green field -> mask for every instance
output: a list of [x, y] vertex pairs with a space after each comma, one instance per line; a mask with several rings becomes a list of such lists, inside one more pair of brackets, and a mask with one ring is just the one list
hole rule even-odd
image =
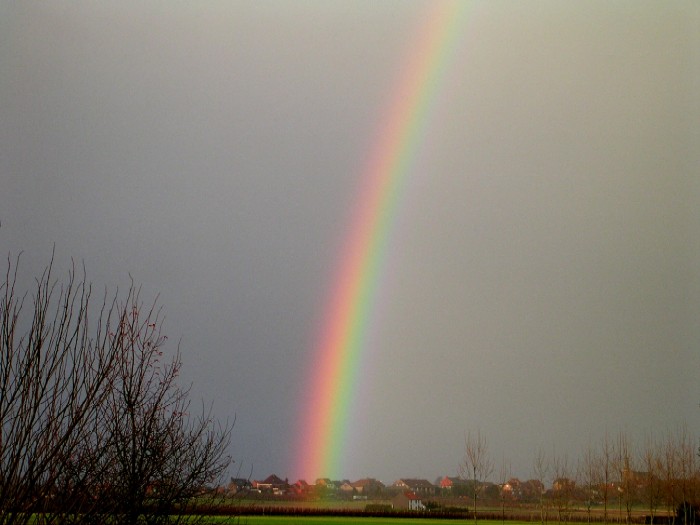
[[[244, 516], [236, 519], [232, 523], [246, 525], [295, 525], [305, 523], [313, 525], [348, 525], [356, 523], [363, 525], [453, 525], [457, 524], [464, 525], [473, 524], [473, 519], [440, 519], [418, 518], [364, 517], [314, 517], [264, 516]], [[478, 520], [479, 525], [502, 525], [501, 520]], [[536, 525], [540, 522], [506, 521], [506, 525]], [[218, 520], [214, 517], [210, 523], [215, 524]], [[567, 525], [578, 525], [574, 522], [567, 522]], [[550, 520], [550, 524], [557, 523]]]
[[360, 523], [363, 525], [437, 525], [440, 523], [447, 525], [458, 523], [465, 523], [465, 520], [436, 520], [417, 518], [369, 518], [347, 517], [321, 516], [302, 516], [298, 517], [282, 516], [242, 516], [240, 523], [252, 525], [292, 525], [304, 523], [308, 523], [312, 525], [349, 525], [352, 523]]

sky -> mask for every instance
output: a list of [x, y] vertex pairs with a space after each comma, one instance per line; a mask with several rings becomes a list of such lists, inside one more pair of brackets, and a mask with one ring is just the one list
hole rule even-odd
[[[342, 478], [375, 477], [389, 484], [400, 477], [457, 476], [466, 433], [481, 432], [495, 461], [523, 479], [531, 478], [537, 449], [574, 458], [606, 434], [623, 431], [637, 441], [684, 425], [700, 436], [700, 5], [692, 1], [492, 2], [470, 1], [403, 180], [403, 189], [393, 212], [374, 303], [372, 327], [355, 386]], [[296, 470], [305, 388], [313, 376], [318, 332], [331, 297], [335, 269], [361, 192], [363, 172], [433, 2], [420, 0], [169, 2], [3, 2], [0, 9], [0, 253], [22, 256], [22, 282], [28, 288], [55, 248], [57, 276], [66, 274], [72, 258], [83, 263], [96, 288], [123, 289], [131, 277], [142, 286], [142, 298], [161, 302], [172, 352], [179, 340], [185, 382], [192, 382], [192, 399], [213, 402], [216, 417], [235, 421], [231, 450], [238, 475], [261, 479], [272, 473], [294, 480], [315, 475]]]

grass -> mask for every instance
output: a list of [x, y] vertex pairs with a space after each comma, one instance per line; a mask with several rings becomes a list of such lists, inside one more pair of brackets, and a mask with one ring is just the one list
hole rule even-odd
[[[463, 520], [452, 520], [421, 518], [361, 518], [355, 517], [315, 516], [301, 516], [297, 517], [287, 516], [242, 516], [239, 520], [234, 521], [243, 525], [298, 525], [302, 523], [308, 523], [311, 525], [349, 525], [356, 523], [364, 525], [449, 525], [469, 523], [473, 523], [473, 520], [469, 521]], [[488, 525], [485, 521], [483, 525]]]
[[[288, 516], [243, 516], [233, 520], [233, 524], [250, 525], [296, 525], [306, 523], [313, 525], [348, 525], [358, 523], [362, 525], [472, 525], [474, 519], [446, 519], [412, 518], [372, 517], [339, 517], [327, 516], [323, 517], [307, 516], [292, 517]], [[511, 521], [507, 520], [506, 525], [537, 525], [541, 522]], [[479, 520], [478, 525], [502, 525], [501, 520]], [[207, 520], [207, 524], [215, 525], [226, 520], [230, 523], [230, 518], [222, 518], [212, 517], [211, 521]], [[567, 522], [567, 525], [586, 525], [585, 522]], [[548, 524], [556, 524], [556, 521], [549, 520]]]

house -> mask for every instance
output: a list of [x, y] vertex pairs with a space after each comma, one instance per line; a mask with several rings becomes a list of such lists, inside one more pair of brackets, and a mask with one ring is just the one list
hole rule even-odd
[[446, 476], [440, 479], [438, 484], [441, 489], [454, 490], [455, 488], [464, 487], [471, 483], [467, 480], [463, 479], [459, 477], [452, 477]]
[[453, 477], [445, 476], [439, 480], [437, 484], [438, 484], [441, 489], [445, 489], [450, 490], [457, 484], [463, 480], [457, 477]]
[[561, 477], [554, 480], [552, 484], [552, 491], [555, 493], [565, 493], [569, 494], [573, 493], [576, 487], [576, 482], [568, 478]]
[[545, 487], [543, 483], [539, 480], [531, 479], [520, 483], [520, 489], [521, 499], [526, 502], [532, 502], [539, 501], [542, 496], [545, 492]]
[[253, 481], [252, 485], [254, 489], [256, 489], [263, 493], [271, 493], [277, 495], [286, 493], [289, 488], [289, 484], [287, 480], [283, 480], [274, 474], [273, 474], [261, 481]]
[[415, 492], [409, 491], [402, 491], [391, 500], [393, 509], [401, 510], [420, 511], [424, 511], [426, 508], [421, 499]]
[[312, 489], [312, 486], [308, 484], [305, 480], [301, 479], [292, 484], [290, 488], [291, 492], [297, 495], [305, 495], [310, 493]]
[[522, 488], [520, 480], [517, 478], [510, 478], [507, 482], [502, 485], [501, 489], [502, 493], [502, 498], [510, 500], [520, 500], [522, 497]]
[[445, 476], [436, 483], [444, 494], [449, 494], [452, 496], [463, 496], [469, 494], [470, 490], [473, 486], [473, 483], [460, 477], [453, 477]]
[[344, 493], [351, 493], [355, 492], [355, 489], [353, 485], [348, 481], [344, 481], [340, 486], [340, 491]]
[[375, 496], [381, 493], [385, 486], [383, 483], [375, 479], [369, 478], [364, 478], [351, 483], [346, 480], [341, 484], [339, 488], [342, 493], [348, 494], [352, 494], [355, 499], [366, 499], [371, 496]]
[[333, 481], [328, 478], [319, 478], [315, 480], [315, 484], [317, 487], [321, 487], [325, 488], [329, 490], [335, 490], [339, 487], [340, 483], [336, 481]]
[[430, 495], [434, 495], [436, 491], [436, 486], [424, 479], [403, 478], [396, 481], [393, 485], [393, 487], [399, 488], [403, 491], [408, 491], [413, 492], [422, 496]]
[[358, 494], [369, 495], [369, 496], [378, 494], [382, 492], [385, 486], [382, 482], [372, 478], [363, 478], [352, 483], [352, 485]]
[[643, 471], [634, 471], [629, 469], [625, 469], [622, 474], [622, 480], [620, 483], [622, 490], [642, 490], [659, 481], [655, 475], [649, 472]]
[[233, 495], [250, 491], [253, 487], [251, 482], [247, 479], [243, 478], [232, 478], [228, 486], [228, 492]]

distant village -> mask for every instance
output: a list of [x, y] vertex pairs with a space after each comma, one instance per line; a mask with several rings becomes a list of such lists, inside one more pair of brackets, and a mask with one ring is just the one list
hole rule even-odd
[[517, 478], [511, 478], [501, 483], [474, 481], [456, 477], [444, 476], [432, 482], [425, 479], [407, 478], [398, 479], [389, 486], [376, 479], [366, 478], [355, 481], [323, 478], [317, 479], [311, 484], [302, 479], [292, 482], [273, 474], [262, 480], [252, 480], [233, 478], [225, 491], [231, 495], [240, 494], [267, 499], [305, 500], [309, 499], [374, 500], [390, 501], [392, 509], [425, 510], [439, 500], [461, 501], [464, 506], [471, 506], [473, 496], [492, 506], [497, 503], [510, 506], [545, 505], [560, 512], [575, 507], [579, 508], [595, 506], [609, 503], [611, 507], [629, 507], [632, 503], [645, 505], [647, 510], [671, 511], [691, 493], [695, 495], [700, 485], [697, 475], [688, 478], [664, 480], [645, 472], [625, 471], [619, 481], [597, 482], [584, 482], [562, 477], [553, 480], [550, 487], [546, 487], [542, 481], [534, 479], [522, 481]]
[[[468, 496], [473, 483], [457, 477], [445, 477], [438, 479], [433, 483], [425, 479], [405, 478], [397, 480], [389, 486], [374, 478], [365, 478], [352, 482], [348, 480], [332, 480], [328, 478], [318, 478], [312, 485], [301, 479], [291, 483], [287, 480], [273, 474], [262, 480], [250, 480], [234, 477], [227, 488], [228, 494], [250, 494], [265, 497], [297, 499], [307, 499], [311, 498], [324, 499], [357, 500], [391, 500], [393, 509], [426, 510], [426, 505], [430, 499], [441, 495], [458, 496]], [[484, 482], [481, 488], [492, 487], [501, 490], [496, 484]]]

